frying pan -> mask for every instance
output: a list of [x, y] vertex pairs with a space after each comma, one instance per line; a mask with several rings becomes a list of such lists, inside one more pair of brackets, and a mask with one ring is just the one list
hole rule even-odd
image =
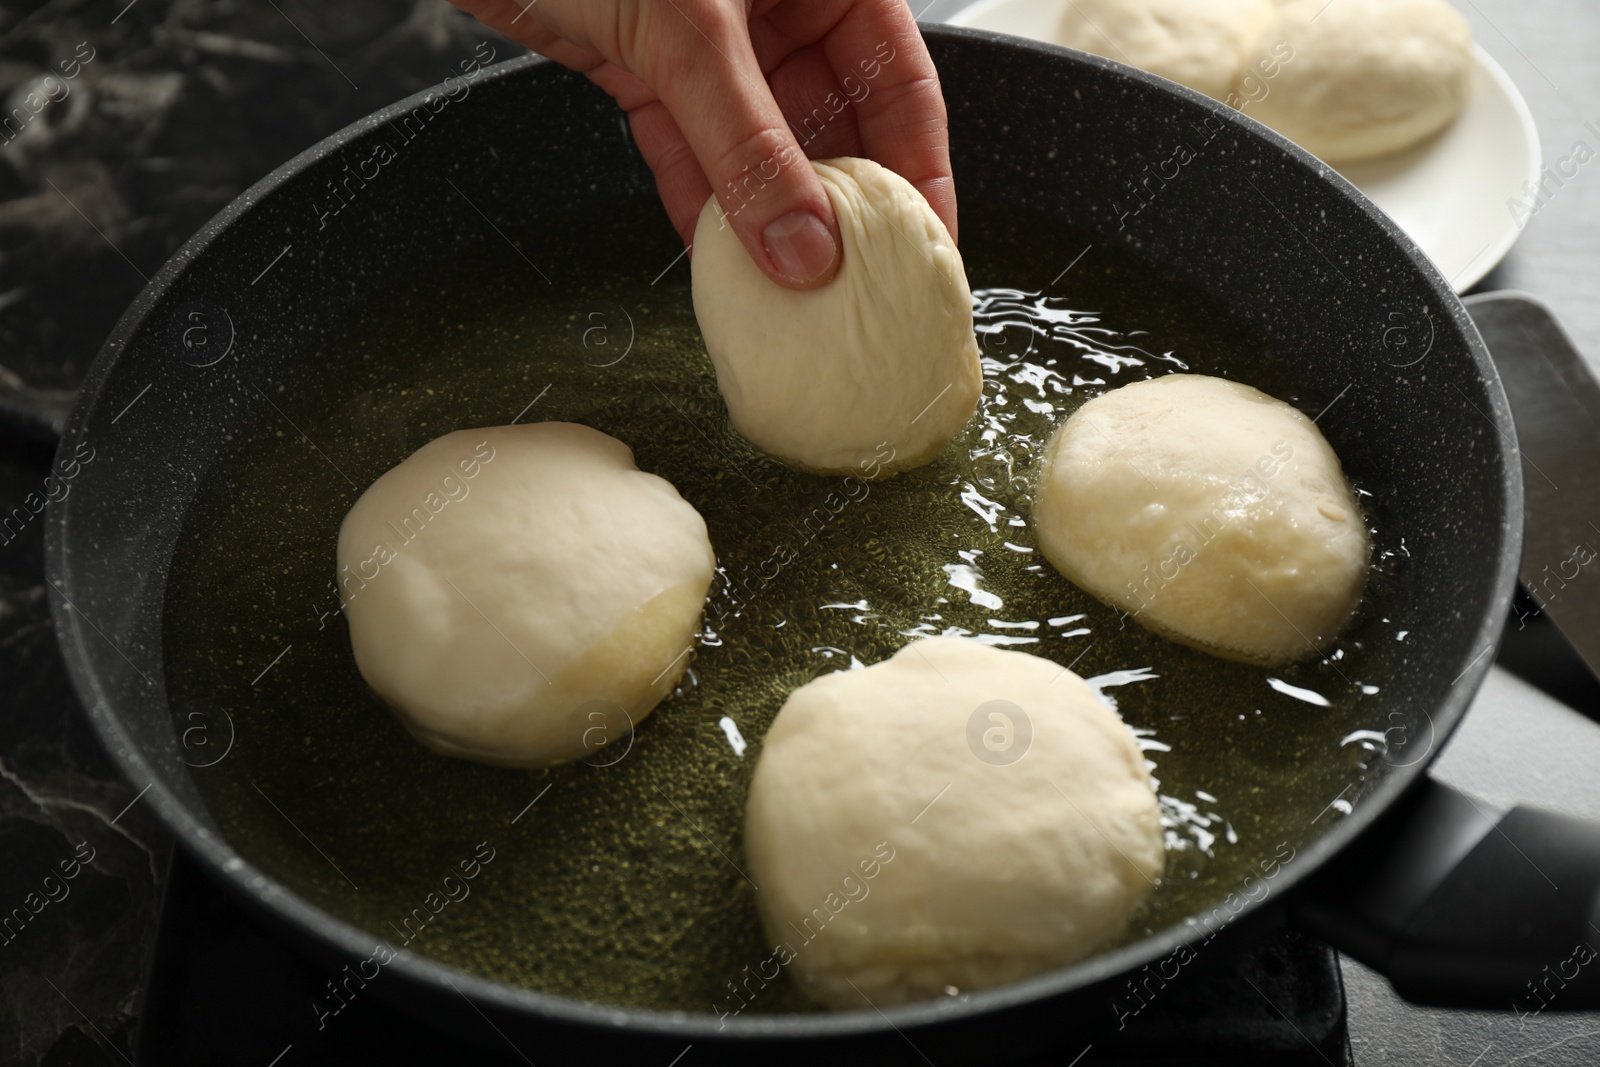
[[[1272, 922], [1298, 921], [1391, 976], [1415, 1000], [1505, 1007], [1540, 981], [1555, 1009], [1600, 1005], [1599, 967], [1572, 967], [1574, 947], [1595, 939], [1594, 890], [1600, 883], [1600, 833], [1571, 820], [1518, 808], [1497, 825], [1476, 803], [1427, 779], [1426, 764], [1456, 726], [1489, 667], [1516, 580], [1522, 525], [1522, 484], [1509, 408], [1487, 351], [1451, 288], [1397, 228], [1317, 160], [1233, 111], [1179, 87], [1098, 58], [969, 30], [925, 29], [949, 101], [956, 176], [962, 195], [1053, 216], [1154, 263], [1221, 303], [1293, 359], [1306, 395], [1346, 398], [1334, 444], [1375, 491], [1375, 506], [1410, 533], [1411, 558], [1395, 598], [1424, 627], [1378, 698], [1392, 740], [1425, 739], [1427, 756], [1378, 764], [1358, 792], [1329, 798], [1331, 815], [1263, 893], [1229, 900], [1223, 936], [1237, 939]], [[217, 879], [334, 968], [372, 955], [371, 936], [313, 904], [245, 860], [225, 836], [196, 783], [165, 683], [162, 615], [177, 542], [203, 476], [239, 420], [238, 391], [196, 374], [209, 369], [259, 392], [320, 349], [321, 339], [405, 272], [471, 247], [547, 217], [654, 195], [650, 176], [622, 132], [613, 103], [578, 76], [530, 56], [396, 104], [311, 148], [244, 193], [171, 259], [125, 313], [91, 370], [57, 452], [61, 462], [94, 451], [47, 519], [48, 574], [55, 622], [74, 684], [106, 749], [181, 844]], [[881, 1011], [730, 1017], [601, 1006], [500, 984], [409, 952], [390, 962], [369, 990], [475, 1042], [509, 1042], [544, 1059], [597, 1053], [722, 1059], [922, 1061], [926, 1049], [941, 1063], [1023, 1054], [1068, 1030], [1088, 1043], [1125, 1022], [1127, 991], [1219, 929], [1216, 910], [1063, 970], [1001, 989]], [[359, 238], [323, 226], [331, 190], [383, 137], [403, 140], [407, 150], [382, 163], [381, 196], [366, 192]], [[439, 176], [471, 176], [472, 204], [441, 204]], [[1174, 145], [1199, 142], [1204, 152], [1174, 169]]]

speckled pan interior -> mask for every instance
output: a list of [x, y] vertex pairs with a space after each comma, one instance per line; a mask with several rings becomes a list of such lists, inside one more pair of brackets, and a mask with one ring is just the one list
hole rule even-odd
[[[106, 747], [178, 837], [216, 876], [337, 965], [371, 955], [371, 939], [246, 862], [221, 830], [196, 782], [198, 760], [169, 701], [163, 623], [171, 561], [198, 485], [241, 426], [258, 424], [308, 359], [335, 360], [325, 343], [367, 301], [418, 270], [558, 217], [653, 196], [653, 184], [611, 102], [582, 79], [542, 61], [518, 60], [388, 109], [298, 156], [227, 208], [165, 267], [125, 315], [90, 373], [61, 455], [88, 441], [96, 455], [49, 517], [49, 566], [57, 623], [74, 682]], [[1419, 633], [1384, 686], [1380, 720], [1438, 750], [1481, 680], [1512, 589], [1521, 523], [1521, 483], [1506, 400], [1480, 340], [1450, 288], [1400, 232], [1331, 171], [1250, 121], [1192, 93], [1093, 57], [972, 31], [927, 31], [949, 102], [956, 176], [962, 198], [1059, 222], [1173, 275], [1263, 340], [1292, 375], [1297, 394], [1338, 404], [1325, 429], [1380, 526], [1403, 535], [1410, 554], [1392, 597]], [[394, 962], [376, 992], [470, 1035], [487, 1014], [508, 1034], [556, 1050], [587, 1050], [598, 1040], [657, 1052], [696, 1043], [696, 1055], [818, 1056], [903, 1056], [906, 1031], [945, 1041], [950, 1056], [974, 1055], [995, 1032], [1036, 1029], [1071, 996], [1168, 954], [1185, 936], [1172, 928], [1070, 969], [987, 994], [891, 1011], [717, 1019], [711, 1015], [610, 1009], [501, 985], [415, 955]], [[1279, 885], [1287, 890], [1369, 825], [1426, 766], [1422, 757], [1371, 776], [1357, 806], [1302, 851]]]

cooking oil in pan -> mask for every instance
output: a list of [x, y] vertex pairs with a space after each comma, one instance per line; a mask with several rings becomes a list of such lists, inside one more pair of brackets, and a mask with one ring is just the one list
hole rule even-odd
[[[516, 251], [495, 240], [401, 282], [277, 380], [256, 382], [274, 405], [252, 403], [204, 481], [173, 564], [165, 615], [166, 675], [180, 735], [197, 721], [232, 724], [227, 756], [189, 761], [221, 831], [249, 862], [389, 949], [414, 951], [499, 980], [595, 1002], [698, 1012], [808, 1010], [791, 980], [745, 981], [772, 952], [758, 921], [740, 844], [744, 797], [763, 734], [790, 690], [823, 673], [881, 661], [913, 638], [951, 632], [1050, 658], [1094, 681], [1142, 738], [1166, 811], [1169, 870], [1124, 940], [1138, 939], [1248, 892], [1337, 818], [1380, 764], [1373, 754], [1387, 727], [1372, 699], [1394, 662], [1397, 635], [1383, 611], [1389, 571], [1404, 552], [1376, 529], [1376, 564], [1361, 618], [1328, 657], [1274, 672], [1226, 662], [1155, 637], [1065, 582], [1040, 556], [1028, 518], [1033, 467], [1053, 428], [1087, 398], [1121, 384], [1180, 369], [1241, 379], [1314, 411], [1332, 398], [1300, 395], [1291, 369], [1219, 308], [1154, 269], [1051, 220], [992, 204], [963, 202], [963, 247], [976, 306], [986, 382], [979, 417], [932, 465], [889, 479], [812, 477], [767, 460], [732, 432], [692, 315], [686, 262], [660, 274], [679, 252], [651, 202], [570, 217], [520, 235]], [[635, 730], [583, 763], [536, 773], [440, 757], [416, 743], [360, 680], [333, 585], [337, 527], [361, 489], [424, 442], [452, 430], [516, 420], [582, 421], [630, 444], [642, 469], [667, 477], [705, 518], [720, 560], [702, 634], [682, 686]]]

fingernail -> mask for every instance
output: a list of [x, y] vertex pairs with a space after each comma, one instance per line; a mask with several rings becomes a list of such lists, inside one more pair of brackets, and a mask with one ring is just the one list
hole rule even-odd
[[797, 283], [812, 282], [827, 273], [834, 263], [838, 250], [832, 235], [821, 219], [808, 211], [796, 210], [782, 216], [768, 225], [762, 233], [764, 247], [778, 271]]

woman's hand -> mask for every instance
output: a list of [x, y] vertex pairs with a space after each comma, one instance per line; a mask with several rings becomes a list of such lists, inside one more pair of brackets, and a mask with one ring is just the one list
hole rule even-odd
[[672, 223], [688, 245], [705, 202], [713, 192], [751, 257], [774, 281], [791, 288], [810, 288], [829, 281], [839, 266], [838, 225], [825, 190], [806, 159], [840, 156], [866, 156], [897, 172], [919, 189], [955, 237], [956, 209], [949, 159], [946, 111], [935, 70], [905, 0], [451, 0], [492, 28], [589, 77], [627, 110], [636, 142], [653, 172]]

